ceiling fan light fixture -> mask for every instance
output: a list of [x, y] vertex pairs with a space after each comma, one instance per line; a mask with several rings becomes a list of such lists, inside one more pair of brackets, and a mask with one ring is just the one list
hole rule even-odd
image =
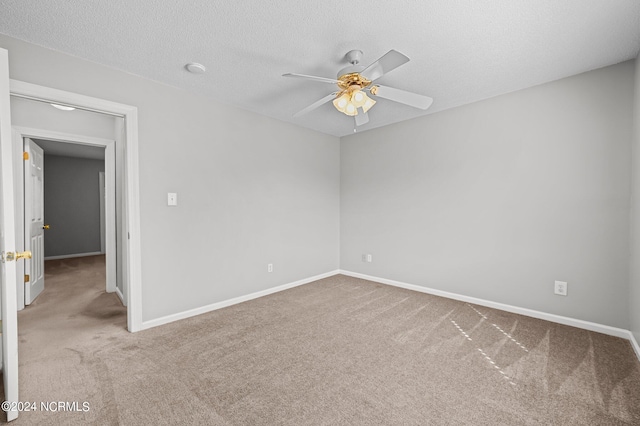
[[357, 90], [352, 93], [351, 100], [353, 104], [357, 107], [362, 107], [366, 101], [367, 97], [365, 93], [360, 90]]
[[372, 99], [365, 95], [366, 97], [366, 99], [363, 105], [362, 104], [362, 109], [364, 113], [367, 113], [369, 109], [375, 105], [376, 101]]
[[333, 102], [334, 105], [337, 110], [341, 112], [346, 113], [346, 108], [350, 101], [349, 96], [349, 95], [345, 93], [337, 97]]
[[364, 113], [376, 103], [367, 96], [365, 92], [361, 90], [361, 86], [353, 85], [336, 98], [333, 102], [334, 105], [337, 110], [349, 116], [354, 116], [358, 115], [358, 108], [363, 108]]

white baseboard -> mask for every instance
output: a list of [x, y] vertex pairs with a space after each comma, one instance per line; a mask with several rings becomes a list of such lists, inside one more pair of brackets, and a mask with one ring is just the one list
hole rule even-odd
[[65, 255], [49, 256], [45, 257], [44, 260], [53, 260], [62, 259], [73, 258], [84, 257], [100, 255], [105, 254], [101, 252], [86, 252], [88, 253], [69, 254]]
[[117, 296], [118, 296], [121, 301], [124, 307], [125, 306], [126, 308], [126, 303], [123, 295], [121, 291], [118, 287], [116, 287], [115, 292]]
[[367, 275], [344, 270], [340, 270], [341, 274], [398, 287], [461, 301], [523, 315], [588, 330], [626, 339], [630, 338], [631, 333], [627, 330], [591, 322], [529, 309], [486, 300], [462, 295], [416, 285]]
[[634, 335], [630, 330], [629, 333], [629, 340], [639, 360], [640, 360], [640, 346]]
[[335, 275], [340, 274], [339, 269], [329, 272], [275, 287], [245, 295], [186, 311], [166, 316], [152, 320], [142, 322], [141, 330], [143, 330], [191, 317], [251, 300], [285, 290], [312, 282]]
[[[341, 274], [393, 286], [483, 306], [523, 315], [544, 320], [622, 338], [629, 340], [639, 360], [640, 360], [640, 346], [631, 331], [623, 329], [582, 320], [491, 301], [397, 281], [344, 270], [336, 270], [275, 287], [245, 295], [186, 311], [142, 322], [141, 330], [147, 329], [195, 316], [292, 288], [335, 275]], [[116, 287], [116, 292], [125, 305], [122, 293]]]

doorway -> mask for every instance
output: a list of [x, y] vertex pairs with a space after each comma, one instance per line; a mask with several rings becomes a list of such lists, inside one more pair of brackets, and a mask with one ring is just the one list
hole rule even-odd
[[[126, 237], [123, 244], [127, 266], [124, 275], [128, 284], [126, 321], [128, 331], [134, 332], [142, 329], [141, 249], [138, 155], [138, 120], [136, 107], [10, 79], [8, 53], [6, 49], [0, 49], [0, 160], [2, 164], [0, 176], [0, 191], [3, 201], [0, 208], [0, 248], [2, 253], [0, 266], [2, 325], [2, 372], [5, 400], [15, 403], [20, 402], [18, 383], [18, 352], [16, 290], [16, 261], [27, 257], [28, 253], [16, 251], [14, 194], [15, 190], [15, 179], [14, 161], [21, 161], [20, 155], [14, 156], [10, 108], [11, 104], [10, 95], [19, 98], [49, 102], [117, 116], [124, 118], [124, 125], [121, 131], [121, 140], [123, 148], [123, 193], [124, 230]], [[8, 422], [18, 417], [18, 408], [12, 408], [6, 411]]]
[[[56, 175], [67, 174], [67, 181], [60, 184], [69, 186], [58, 191], [57, 197], [62, 197], [62, 204], [56, 201], [56, 215], [45, 215], [46, 222], [44, 232], [58, 238], [58, 247], [49, 245], [50, 240], [45, 238], [45, 248], [42, 260], [36, 256], [28, 262], [18, 265], [18, 281], [23, 276], [22, 268], [26, 268], [24, 274], [26, 282], [35, 262], [41, 262], [42, 266], [46, 257], [58, 258], [79, 256], [90, 254], [99, 254], [101, 250], [99, 240], [93, 253], [85, 249], [92, 245], [85, 242], [91, 232], [90, 226], [77, 226], [86, 219], [85, 215], [92, 209], [89, 200], [77, 205], [73, 212], [74, 217], [64, 217], [64, 212], [69, 210], [65, 203], [71, 201], [69, 197], [83, 196], [82, 192], [92, 191], [86, 182], [70, 182], [67, 169], [80, 160], [85, 169], [98, 160], [104, 164], [105, 188], [105, 220], [106, 292], [116, 292], [125, 306], [127, 289], [122, 252], [123, 240], [122, 202], [118, 203], [116, 193], [118, 180], [116, 162], [116, 142], [112, 140], [41, 129], [14, 126], [13, 144], [15, 152], [22, 152], [23, 144], [32, 143], [44, 149], [45, 158], [54, 158], [67, 159], [59, 165], [62, 169]], [[14, 164], [16, 191], [16, 201], [17, 235], [25, 235], [24, 244], [28, 241], [29, 228], [23, 207], [28, 200], [22, 197], [21, 188], [25, 188], [27, 177], [20, 172], [30, 160], [22, 160]], [[31, 302], [28, 292], [29, 285], [17, 282], [18, 310]], [[94, 209], [99, 209], [98, 174], [82, 176], [82, 180], [96, 180]], [[99, 213], [96, 211], [93, 221], [99, 224]], [[21, 246], [18, 240], [18, 249], [23, 250], [32, 248]], [[45, 178], [43, 189], [47, 188], [47, 182]], [[55, 223], [49, 223], [53, 218]], [[95, 237], [100, 238], [99, 232]]]
[[[122, 149], [121, 173], [115, 173], [122, 181], [122, 222], [120, 240], [122, 244], [122, 265], [123, 299], [127, 307], [127, 329], [131, 332], [142, 330], [141, 282], [140, 259], [140, 230], [138, 176], [137, 133], [137, 109], [134, 107], [77, 94], [18, 81], [10, 80], [10, 90], [12, 98], [28, 99], [71, 107], [86, 111], [97, 112], [121, 118], [122, 125], [117, 129], [113, 152], [115, 158], [115, 147], [119, 145]], [[33, 137], [42, 137], [61, 141], [69, 139], [67, 133], [63, 137], [59, 135], [52, 135], [32, 134], [34, 129], [27, 129], [26, 134]], [[88, 143], [86, 139], [80, 143]], [[21, 139], [17, 136], [14, 140]]]

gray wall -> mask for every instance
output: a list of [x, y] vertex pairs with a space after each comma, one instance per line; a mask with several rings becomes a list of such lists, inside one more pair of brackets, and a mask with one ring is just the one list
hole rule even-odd
[[[347, 270], [623, 328], [629, 327], [628, 288], [630, 161], [634, 65], [631, 61], [420, 118], [343, 138], [341, 152], [341, 268]], [[569, 282], [568, 297], [553, 295], [554, 279]], [[362, 253], [372, 253], [374, 263], [362, 263]]]
[[100, 205], [99, 172], [104, 172], [104, 161], [60, 156], [47, 155], [45, 150], [44, 178], [45, 196], [44, 202], [45, 212], [45, 223], [52, 227], [45, 233], [45, 257], [101, 252], [100, 238]]
[[[0, 36], [0, 46], [9, 50], [11, 78], [137, 106], [139, 114], [139, 139], [143, 320], [150, 320], [258, 291], [337, 269], [339, 264], [339, 139], [217, 103], [199, 94], [191, 93], [4, 36]], [[166, 205], [166, 192], [178, 192], [179, 206], [170, 208]], [[274, 273], [267, 273], [267, 263], [274, 263]]]
[[633, 166], [632, 196], [631, 223], [632, 231], [631, 276], [629, 294], [630, 329], [634, 334], [636, 341], [640, 343], [640, 54], [635, 62], [635, 82], [634, 113], [633, 154], [632, 158]]

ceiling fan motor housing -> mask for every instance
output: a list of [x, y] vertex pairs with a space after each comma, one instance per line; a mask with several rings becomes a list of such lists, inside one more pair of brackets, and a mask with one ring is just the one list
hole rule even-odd
[[337, 74], [337, 78], [339, 79], [343, 76], [349, 74], [358, 73], [362, 72], [365, 68], [364, 66], [356, 65], [351, 65], [340, 70]]

